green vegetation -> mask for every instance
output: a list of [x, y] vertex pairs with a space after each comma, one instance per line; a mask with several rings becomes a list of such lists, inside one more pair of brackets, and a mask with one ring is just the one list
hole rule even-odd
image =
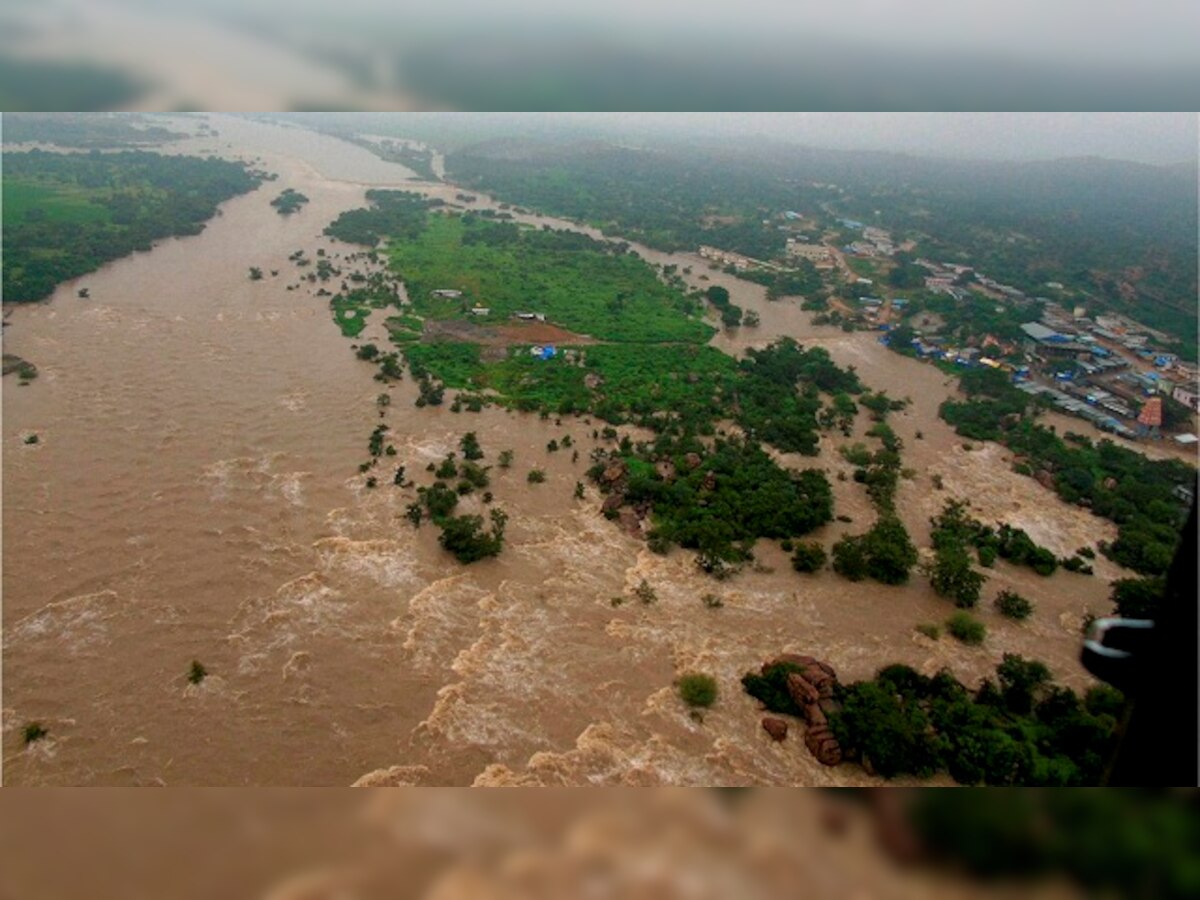
[[921, 623], [916, 626], [916, 631], [932, 640], [939, 640], [941, 635], [941, 627], [935, 623]]
[[3, 180], [4, 231], [3, 236], [3, 295], [6, 302], [36, 301], [49, 295], [57, 284], [98, 269], [105, 262], [151, 247], [154, 241], [168, 236], [198, 234], [223, 201], [254, 188], [262, 179], [239, 164], [220, 160], [139, 152], [72, 154], [37, 152], [5, 153]]
[[[429, 319], [459, 318], [476, 303], [489, 307], [491, 319], [506, 319], [518, 312], [536, 312], [564, 328], [603, 339], [639, 343], [665, 341], [704, 342], [713, 330], [698, 319], [698, 304], [659, 280], [647, 264], [626, 250], [625, 245], [595, 240], [575, 232], [525, 228], [472, 213], [460, 215], [430, 214], [431, 203], [408, 193], [370, 190], [371, 208], [346, 212], [325, 231], [344, 240], [373, 246], [388, 237], [390, 266], [403, 277], [415, 312]], [[459, 290], [461, 298], [434, 297], [434, 290]]]
[[1044, 578], [1054, 573], [1058, 565], [1058, 560], [1051, 551], [1034, 543], [1025, 531], [1002, 523], [997, 529], [985, 525], [969, 516], [965, 502], [948, 499], [942, 512], [931, 520], [933, 545], [941, 560], [946, 560], [947, 577], [952, 570], [958, 573], [958, 584], [966, 584], [974, 579], [961, 580], [966, 578], [959, 555], [965, 555], [966, 547], [975, 547], [982, 565], [989, 568], [997, 555], [1015, 565], [1026, 565]]
[[48, 736], [49, 732], [41, 723], [34, 721], [26, 724], [23, 729], [23, 742], [27, 746]]
[[508, 518], [502, 510], [492, 509], [489, 514], [491, 525], [490, 531], [484, 530], [482, 517], [471, 515], [445, 518], [439, 522], [442, 529], [439, 541], [444, 549], [453, 554], [460, 563], [468, 564], [489, 557], [497, 556], [503, 547], [504, 529]]
[[960, 545], [950, 545], [937, 548], [935, 552], [935, 560], [929, 572], [930, 583], [936, 593], [954, 601], [956, 606], [963, 608], [972, 608], [977, 604], [986, 577], [972, 568], [970, 558], [965, 547]]
[[532, 468], [527, 474], [527, 482], [531, 484], [536, 484], [545, 483], [546, 477], [544, 470], [537, 468]]
[[684, 702], [693, 707], [710, 707], [715, 702], [718, 692], [717, 684], [714, 678], [706, 674], [690, 673], [679, 677], [678, 686], [679, 693]]
[[1023, 596], [1011, 590], [1002, 590], [995, 599], [994, 604], [997, 610], [1005, 617], [1019, 621], [1026, 619], [1033, 613], [1033, 604]]
[[471, 461], [482, 459], [484, 455], [475, 432], [467, 432], [460, 440], [459, 445], [465, 459]]
[[[986, 679], [974, 694], [945, 670], [929, 678], [902, 664], [883, 667], [874, 679], [835, 688], [836, 710], [829, 713], [830, 725], [845, 754], [887, 778], [908, 774], [923, 778], [945, 771], [962, 784], [1015, 785], [1096, 785], [1113, 742], [1121, 696], [1107, 687], [1092, 688], [1082, 700], [1070, 690], [1053, 684], [1045, 665], [1007, 653], [996, 669], [996, 680]], [[787, 690], [786, 678], [795, 667], [778, 663], [762, 674], [750, 672], [741, 680], [746, 691], [776, 713], [801, 715]]]
[[208, 672], [205, 666], [197, 660], [193, 660], [190, 666], [187, 678], [192, 685], [198, 685], [207, 677]]
[[16, 373], [21, 383], [26, 383], [38, 377], [38, 371], [35, 365], [13, 354], [4, 353], [3, 358], [3, 374]]
[[980, 645], [986, 637], [986, 627], [982, 622], [965, 612], [961, 611], [953, 614], [946, 622], [947, 631], [960, 642], [970, 645]]
[[902, 523], [894, 515], [883, 515], [867, 533], [860, 535], [846, 535], [834, 544], [832, 552], [834, 570], [852, 582], [870, 578], [884, 584], [897, 585], [906, 583], [912, 568], [918, 560], [918, 554]]
[[[737, 147], [727, 142], [656, 142], [652, 149], [590, 141], [576, 143], [507, 139], [467, 146], [447, 156], [447, 167], [458, 181], [488, 190], [506, 200], [587, 222], [663, 250], [690, 249], [705, 243], [765, 260], [783, 254], [783, 238], [769, 213], [801, 208], [810, 219], [834, 196], [818, 184], [837, 182], [837, 213], [887, 225], [899, 237], [915, 237], [920, 254], [934, 259], [970, 261], [981, 271], [1034, 295], [1046, 292], [1046, 281], [1070, 284], [1066, 297], [1117, 310], [1178, 336], [1182, 352], [1195, 359], [1197, 271], [1193, 236], [1196, 218], [1195, 168], [1147, 166], [1095, 159], [1013, 164], [962, 162], [840, 151], [786, 148], [767, 142]], [[913, 269], [901, 264], [893, 276], [902, 284], [913, 284]]]
[[[155, 119], [149, 116], [132, 113], [113, 114], [61, 113], [44, 113], [28, 114], [17, 112], [6, 112], [4, 122], [4, 144], [41, 143], [82, 149], [127, 147], [168, 142], [188, 137], [185, 133], [172, 131], [154, 123]], [[13, 105], [3, 105], [4, 110], [15, 109]]]
[[[802, 535], [832, 519], [832, 491], [821, 470], [790, 471], [779, 467], [761, 447], [751, 442], [718, 438], [709, 448], [697, 439], [661, 436], [654, 444], [615, 450], [601, 456], [588, 473], [604, 493], [617, 495], [621, 505], [651, 509], [653, 527], [649, 535], [651, 546], [663, 549], [673, 544], [698, 551], [700, 565], [713, 574], [724, 570], [725, 564], [746, 562], [756, 538], [786, 539]], [[619, 473], [615, 480], [605, 476], [608, 471]]]
[[731, 303], [729, 293], [726, 288], [714, 285], [709, 287], [706, 292], [706, 297], [711, 304], [716, 307], [720, 315], [722, 323], [725, 328], [733, 328], [742, 324], [743, 314], [742, 308]]
[[293, 189], [287, 188], [271, 201], [271, 206], [275, 208], [280, 215], [288, 216], [299, 210], [309, 202], [309, 198]]
[[634, 592], [635, 597], [644, 605], [650, 605], [657, 602], [657, 593], [647, 580], [642, 579]]
[[791, 560], [792, 567], [798, 572], [805, 573], [813, 573], [819, 571], [825, 567], [827, 560], [827, 554], [823, 546], [815, 541], [801, 541], [796, 543]]
[[1121, 617], [1136, 619], [1156, 619], [1165, 589], [1165, 579], [1161, 576], [1142, 578], [1116, 580], [1112, 585], [1111, 598], [1115, 608], [1115, 614]]

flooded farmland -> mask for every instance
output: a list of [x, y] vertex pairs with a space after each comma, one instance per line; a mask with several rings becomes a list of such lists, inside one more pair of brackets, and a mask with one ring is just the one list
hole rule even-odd
[[[213, 115], [217, 136], [171, 144], [166, 152], [202, 152], [254, 161], [280, 178], [225, 204], [201, 235], [167, 241], [60, 287], [48, 302], [6, 309], [5, 349], [37, 364], [41, 375], [27, 387], [3, 381], [4, 783], [9, 784], [848, 784], [871, 780], [856, 766], [821, 767], [795, 738], [777, 745], [761, 730], [757, 705], [737, 684], [741, 674], [782, 650], [810, 653], [833, 663], [844, 681], [869, 676], [883, 663], [901, 660], [929, 673], [947, 665], [964, 681], [980, 678], [1008, 651], [1045, 660], [1060, 681], [1078, 688], [1090, 682], [1077, 660], [1081, 617], [1104, 609], [1114, 566], [1101, 559], [1094, 578], [1060, 571], [1048, 580], [998, 562], [979, 611], [990, 637], [979, 649], [922, 637], [913, 626], [946, 618], [951, 609], [919, 576], [902, 589], [795, 573], [777, 543], [759, 542], [756, 567], [720, 584], [700, 574], [687, 551], [660, 556], [601, 516], [595, 489], [574, 500], [599, 423], [486, 409], [478, 414], [414, 405], [417, 389], [408, 379], [388, 387], [392, 402], [380, 420], [373, 366], [357, 361], [314, 288], [297, 279], [289, 254], [356, 251], [321, 235], [325, 225], [379, 185], [415, 190], [454, 202], [454, 185], [421, 183], [360, 147], [300, 129]], [[936, 415], [952, 386], [939, 370], [891, 353], [868, 334], [814, 326], [795, 300], [767, 301], [763, 288], [708, 269], [698, 258], [638, 249], [650, 262], [689, 265], [692, 285], [723, 284], [737, 304], [760, 313], [762, 326], [714, 337], [716, 347], [735, 354], [785, 335], [826, 347], [839, 365], [853, 365], [868, 385], [913, 402], [891, 418], [913, 478], [902, 480], [896, 503], [919, 546], [945, 497], [969, 498], [979, 518], [1008, 520], [1060, 554], [1113, 536], [1112, 526], [1017, 475], [999, 446], [966, 447]], [[465, 431], [475, 431], [491, 465], [505, 448], [516, 454], [511, 470], [493, 469], [491, 491], [510, 517], [505, 552], [463, 568], [440, 549], [433, 527], [412, 528], [403, 515], [415, 492], [389, 483], [368, 491], [357, 471], [372, 428], [381, 421], [412, 476], [452, 451]], [[833, 479], [838, 511], [850, 517], [815, 534], [826, 543], [866, 528], [874, 516], [861, 484]], [[692, 717], [672, 686], [678, 674], [699, 669], [717, 676], [720, 698], [700, 719]], [[1035, 599], [1038, 611], [1023, 625], [999, 618], [989, 599], [1007, 586]], [[826, 437], [819, 458], [788, 457], [788, 464], [851, 471], [836, 449], [866, 429], [863, 415], [852, 438]], [[268, 201], [288, 186], [311, 198], [302, 213], [280, 217]], [[48, 727], [49, 737], [24, 749], [19, 730], [32, 719]], [[658, 602], [611, 604], [646, 579]], [[578, 461], [545, 447], [566, 434], [581, 451]], [[199, 686], [186, 679], [193, 658], [211, 673]], [[547, 470], [544, 485], [525, 482], [533, 466]], [[363, 340], [382, 338], [378, 312]], [[280, 275], [250, 282], [252, 265]], [[705, 593], [718, 593], [722, 608], [705, 608]], [[525, 221], [567, 226], [558, 220], [519, 215]]]

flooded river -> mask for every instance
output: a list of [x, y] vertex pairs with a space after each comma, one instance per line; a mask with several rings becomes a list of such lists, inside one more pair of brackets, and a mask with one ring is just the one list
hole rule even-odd
[[[297, 129], [213, 116], [219, 137], [187, 141], [167, 152], [211, 152], [260, 162], [280, 179], [227, 203], [199, 236], [169, 240], [59, 288], [49, 302], [10, 309], [4, 349], [36, 363], [41, 375], [26, 388], [9, 376], [3, 384], [3, 739], [5, 784], [708, 783], [846, 784], [870, 781], [857, 767], [822, 768], [795, 738], [774, 745], [759, 726], [758, 705], [740, 690], [739, 675], [780, 650], [808, 651], [831, 662], [844, 680], [870, 676], [884, 662], [905, 661], [929, 673], [946, 664], [966, 681], [982, 676], [1009, 650], [1046, 660], [1060, 680], [1079, 688], [1089, 682], [1076, 660], [1082, 614], [1103, 611], [1113, 566], [1101, 561], [1096, 579], [1060, 572], [1049, 580], [998, 563], [979, 613], [991, 631], [982, 649], [917, 636], [915, 624], [942, 620], [953, 610], [918, 577], [902, 589], [795, 575], [777, 544], [759, 543], [759, 567], [720, 584], [699, 576], [688, 552], [657, 556], [598, 514], [599, 494], [574, 499], [599, 422], [546, 419], [491, 409], [476, 414], [414, 407], [415, 387], [408, 379], [393, 386], [385, 420], [400, 463], [417, 479], [472, 429], [493, 465], [501, 449], [515, 450], [515, 466], [491, 471], [496, 503], [511, 515], [502, 556], [462, 568], [440, 549], [432, 526], [414, 530], [402, 516], [415, 491], [393, 487], [386, 467], [374, 491], [359, 476], [382, 389], [331, 320], [327, 301], [298, 280], [289, 253], [353, 253], [320, 232], [373, 186], [405, 187], [454, 200], [455, 186], [417, 184], [408, 171], [343, 141]], [[794, 300], [767, 302], [762, 288], [707, 269], [698, 259], [639, 250], [650, 260], [692, 266], [692, 284], [726, 284], [736, 303], [760, 313], [763, 325], [713, 341], [733, 354], [785, 334], [826, 346], [840, 364], [853, 364], [868, 384], [914, 402], [892, 418], [914, 476], [900, 488], [898, 503], [918, 542], [945, 496], [970, 497], [981, 517], [1003, 517], [1061, 553], [1112, 535], [1111, 526], [1010, 472], [1002, 447], [965, 448], [935, 415], [950, 388], [938, 370], [890, 353], [871, 336], [815, 327]], [[722, 695], [700, 721], [690, 717], [671, 682], [696, 669], [717, 676]], [[862, 486], [834, 480], [839, 512], [853, 517], [816, 535], [827, 543], [873, 520]], [[1020, 626], [999, 618], [987, 602], [1003, 587], [1014, 587], [1037, 602], [1035, 617]], [[312, 201], [294, 216], [280, 217], [268, 202], [288, 186]], [[658, 591], [656, 604], [611, 603], [645, 578]], [[840, 435], [818, 457], [787, 462], [850, 471], [835, 451]], [[40, 721], [50, 736], [24, 749], [20, 731], [29, 721]], [[568, 433], [580, 449], [579, 461], [545, 446]], [[198, 687], [185, 677], [194, 658], [211, 673]], [[533, 465], [546, 469], [544, 485], [525, 483]], [[281, 274], [251, 283], [249, 266]], [[724, 607], [708, 610], [700, 598], [713, 591]], [[483, 509], [464, 497], [462, 511]]]

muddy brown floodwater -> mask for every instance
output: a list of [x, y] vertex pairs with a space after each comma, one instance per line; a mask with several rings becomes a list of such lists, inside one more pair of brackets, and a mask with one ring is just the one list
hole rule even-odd
[[[496, 503], [510, 514], [507, 548], [499, 558], [462, 568], [439, 549], [434, 528], [413, 529], [402, 517], [414, 491], [392, 487], [389, 468], [371, 491], [356, 470], [378, 417], [373, 366], [358, 362], [310, 286], [288, 292], [299, 271], [286, 258], [296, 249], [354, 252], [320, 234], [338, 213], [363, 204], [366, 187], [390, 184], [452, 199], [456, 186], [410, 182], [411, 173], [350, 144], [302, 130], [213, 116], [220, 137], [175, 145], [166, 152], [208, 152], [260, 161], [280, 179], [227, 203], [199, 236], [168, 240], [59, 288], [49, 302], [11, 309], [4, 348], [36, 363], [41, 374], [28, 388], [3, 381], [4, 776], [6, 784], [503, 784], [507, 783], [860, 784], [871, 780], [853, 765], [823, 769], [795, 739], [774, 745], [759, 726], [758, 705], [740, 690], [739, 675], [780, 650], [808, 651], [832, 662], [844, 680], [870, 676], [884, 662], [905, 661], [928, 673], [949, 665], [964, 680], [978, 679], [1009, 650], [1044, 659], [1059, 679], [1077, 688], [1091, 683], [1077, 662], [1081, 615], [1103, 609], [1114, 567], [1101, 561], [1095, 579], [1061, 572], [1048, 580], [998, 563], [980, 609], [990, 636], [981, 649], [920, 637], [913, 627], [951, 612], [919, 576], [903, 589], [796, 575], [776, 543], [759, 543], [759, 567], [720, 585], [700, 575], [686, 551], [659, 557], [599, 515], [596, 490], [573, 500], [574, 483], [583, 480], [594, 424], [582, 419], [550, 420], [493, 409], [476, 414], [416, 407], [410, 381], [395, 384], [386, 418], [401, 463], [416, 477], [474, 429], [492, 464], [501, 449], [516, 450], [513, 469], [492, 471]], [[1061, 553], [1112, 535], [1112, 527], [1015, 474], [995, 445], [967, 451], [935, 414], [951, 387], [937, 370], [887, 352], [872, 336], [814, 327], [793, 299], [769, 303], [762, 288], [707, 269], [697, 258], [636, 249], [652, 261], [693, 265], [692, 284], [726, 284], [736, 303], [760, 313], [762, 326], [716, 337], [714, 344], [733, 354], [785, 334], [827, 347], [839, 364], [854, 364], [868, 384], [914, 401], [892, 420], [915, 476], [900, 487], [899, 506], [919, 542], [945, 496], [969, 497], [981, 517], [1004, 517]], [[693, 669], [718, 677], [721, 696], [700, 722], [689, 716], [671, 682]], [[860, 485], [834, 480], [839, 511], [853, 517], [815, 535], [826, 542], [868, 526], [873, 514]], [[989, 598], [1008, 585], [1037, 600], [1035, 616], [1019, 626], [992, 613]], [[301, 213], [281, 218], [267, 202], [286, 186], [311, 198]], [[845, 471], [837, 436], [816, 459], [789, 458], [788, 463]], [[645, 578], [658, 591], [655, 605], [610, 603]], [[581, 449], [579, 462], [545, 444], [568, 433]], [[20, 730], [40, 721], [50, 735], [25, 749]], [[193, 658], [211, 673], [198, 687], [185, 678]], [[251, 265], [281, 273], [254, 283], [246, 275]], [[534, 464], [548, 471], [544, 485], [525, 483]], [[707, 610], [700, 597], [720, 594], [724, 607]], [[377, 313], [362, 340], [383, 336]]]

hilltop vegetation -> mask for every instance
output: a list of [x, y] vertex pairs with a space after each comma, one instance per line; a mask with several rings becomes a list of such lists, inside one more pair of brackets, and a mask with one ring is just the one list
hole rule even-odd
[[128, 113], [106, 113], [88, 114], [66, 113], [21, 113], [5, 112], [3, 140], [6, 144], [45, 143], [66, 147], [90, 148], [99, 147], [105, 148], [163, 143], [184, 138], [186, 134], [155, 124], [146, 116]]
[[771, 217], [788, 208], [819, 218], [826, 203], [839, 214], [882, 223], [899, 235], [917, 241], [919, 255], [970, 263], [992, 277], [1037, 295], [1051, 279], [1065, 283], [1072, 291], [1194, 344], [1196, 329], [1197, 262], [1194, 245], [1197, 222], [1197, 187], [1195, 167], [1168, 168], [1101, 160], [1064, 160], [1040, 163], [984, 163], [814, 149], [761, 140], [752, 145], [660, 143], [645, 149], [596, 141], [569, 143], [512, 139], [488, 141], [460, 148], [446, 157], [451, 176], [507, 201], [578, 219], [662, 250], [694, 249], [705, 243], [764, 259], [781, 256], [785, 240]]
[[141, 152], [61, 154], [38, 151], [5, 154], [3, 178], [4, 230], [3, 296], [6, 302], [29, 302], [47, 297], [59, 283], [97, 269], [106, 262], [152, 246], [154, 241], [168, 236], [198, 234], [221, 202], [257, 187], [262, 178], [239, 164], [219, 160]]

